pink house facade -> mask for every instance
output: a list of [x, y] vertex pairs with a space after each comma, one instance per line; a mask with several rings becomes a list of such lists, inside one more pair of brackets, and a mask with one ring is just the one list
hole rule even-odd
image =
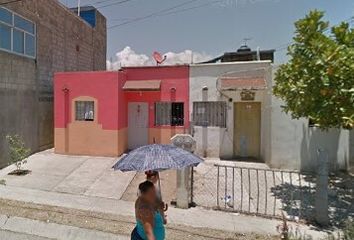
[[178, 133], [186, 133], [189, 129], [189, 65], [179, 66], [141, 67], [131, 67], [123, 68], [117, 72], [87, 72], [59, 73], [55, 74], [54, 86], [55, 134], [55, 152], [63, 154], [94, 155], [105, 156], [119, 156], [127, 150], [151, 143], [170, 143], [170, 138]]

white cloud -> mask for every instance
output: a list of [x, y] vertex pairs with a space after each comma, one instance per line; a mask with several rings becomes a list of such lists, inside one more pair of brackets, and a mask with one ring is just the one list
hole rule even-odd
[[[116, 70], [122, 67], [133, 66], [152, 66], [156, 64], [152, 57], [148, 56], [144, 54], [138, 54], [128, 46], [121, 51], [116, 54], [116, 59], [112, 61], [107, 61], [107, 68], [110, 70]], [[162, 65], [188, 64], [194, 62], [194, 63], [206, 61], [212, 59], [212, 56], [205, 53], [193, 52], [190, 50], [185, 50], [185, 51], [177, 53], [172, 52], [168, 52], [162, 55], [166, 57], [166, 61]]]

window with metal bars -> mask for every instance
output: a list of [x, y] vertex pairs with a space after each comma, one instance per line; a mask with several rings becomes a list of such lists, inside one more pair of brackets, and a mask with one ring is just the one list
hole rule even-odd
[[155, 126], [183, 126], [184, 124], [184, 103], [178, 102], [156, 102], [155, 105]]
[[76, 101], [75, 104], [75, 117], [76, 121], [94, 121], [94, 102], [92, 101]]
[[209, 102], [193, 102], [193, 124], [196, 126], [210, 126], [221, 127], [225, 128], [226, 126], [227, 106], [226, 102], [222, 101], [211, 101]]

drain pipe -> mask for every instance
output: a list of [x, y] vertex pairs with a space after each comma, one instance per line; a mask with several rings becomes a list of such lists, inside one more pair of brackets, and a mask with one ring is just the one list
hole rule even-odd
[[[204, 159], [206, 156], [207, 158], [207, 154], [208, 136], [208, 126], [207, 121], [205, 113], [204, 115], [202, 131], [202, 150]], [[206, 86], [205, 85], [202, 89], [202, 100], [203, 102], [207, 102], [208, 100], [208, 87]]]

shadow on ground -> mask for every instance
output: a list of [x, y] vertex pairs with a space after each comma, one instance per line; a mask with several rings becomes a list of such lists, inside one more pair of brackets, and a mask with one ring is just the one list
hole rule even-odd
[[[315, 223], [315, 190], [316, 178], [312, 176], [308, 175], [304, 179], [308, 184], [301, 186], [290, 185], [288, 182], [274, 187], [271, 190], [275, 197], [282, 201], [283, 205], [283, 210], [290, 216], [296, 216], [310, 223]], [[345, 173], [338, 173], [330, 176], [328, 196], [329, 204], [329, 210], [330, 228], [344, 227], [345, 222], [349, 219], [354, 219], [354, 177]]]

